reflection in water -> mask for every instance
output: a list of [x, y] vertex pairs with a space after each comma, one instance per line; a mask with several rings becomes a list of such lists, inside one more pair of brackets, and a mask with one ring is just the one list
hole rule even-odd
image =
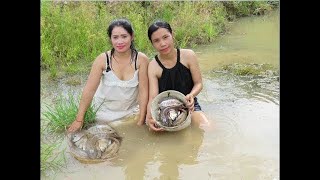
[[[199, 148], [202, 144], [204, 131], [202, 129], [195, 127], [190, 127], [178, 132], [171, 132], [157, 133], [149, 132], [147, 128], [143, 128], [143, 131], [141, 135], [144, 134], [141, 139], [137, 139], [135, 134], [129, 134], [135, 131], [126, 131], [126, 138], [128, 142], [124, 142], [120, 154], [121, 157], [119, 161], [114, 163], [124, 168], [126, 179], [151, 179], [155, 178], [164, 179], [179, 179], [179, 169], [181, 165], [193, 165], [198, 163], [197, 159]], [[119, 130], [121, 131], [127, 129], [122, 126]]]

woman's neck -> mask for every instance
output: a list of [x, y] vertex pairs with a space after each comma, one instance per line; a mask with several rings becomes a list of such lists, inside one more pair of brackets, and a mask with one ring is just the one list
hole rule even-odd
[[166, 55], [162, 54], [159, 54], [159, 58], [162, 60], [168, 61], [173, 60], [177, 59], [176, 58], [176, 56], [177, 52], [175, 51], [177, 51], [174, 47], [170, 52], [169, 54], [164, 54]]
[[118, 57], [122, 59], [126, 59], [131, 56], [131, 49], [129, 49], [129, 50], [124, 52], [120, 52], [114, 51], [114, 56]]

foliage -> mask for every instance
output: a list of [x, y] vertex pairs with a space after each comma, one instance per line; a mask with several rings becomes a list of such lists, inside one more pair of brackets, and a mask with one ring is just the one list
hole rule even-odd
[[228, 20], [232, 20], [231, 21], [238, 17], [242, 17], [251, 15], [253, 14], [258, 15], [262, 15], [266, 12], [278, 7], [277, 4], [280, 2], [278, 1], [222, 1], [221, 3], [223, 4], [226, 10]]
[[147, 30], [149, 25], [156, 19], [161, 19], [169, 22], [174, 30], [176, 46], [182, 48], [191, 48], [201, 44], [211, 43], [217, 36], [225, 31], [225, 26], [227, 21], [231, 16], [236, 17], [247, 16], [255, 13], [257, 14], [278, 6], [274, 3], [264, 1], [152, 1], [52, 1], [41, 1], [41, 69], [50, 71], [51, 79], [59, 78], [58, 72], [64, 71], [68, 74], [80, 73], [89, 71], [92, 61], [101, 53], [112, 48], [106, 31], [108, 25], [113, 19], [120, 18], [126, 18], [131, 21], [134, 28], [135, 36], [134, 42], [137, 49], [145, 53], [148, 57], [153, 57], [155, 52], [147, 36]]

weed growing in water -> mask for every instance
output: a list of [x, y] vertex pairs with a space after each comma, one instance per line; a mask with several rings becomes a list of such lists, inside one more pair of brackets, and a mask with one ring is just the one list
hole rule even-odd
[[[67, 97], [63, 97], [62, 95], [57, 99], [53, 106], [51, 105], [46, 104], [45, 107], [46, 109], [42, 114], [47, 121], [48, 119], [48, 128], [52, 131], [57, 132], [61, 132], [65, 131], [70, 124], [75, 120], [78, 110], [78, 108], [80, 100], [80, 96], [76, 96], [69, 92]], [[100, 106], [96, 107], [92, 102], [88, 108], [85, 114], [84, 122], [83, 127], [84, 128], [91, 124], [95, 121], [96, 113]]]

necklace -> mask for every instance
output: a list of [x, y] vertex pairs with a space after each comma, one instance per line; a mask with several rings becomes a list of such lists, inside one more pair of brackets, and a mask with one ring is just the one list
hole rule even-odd
[[114, 54], [112, 55], [114, 56], [112, 56], [114, 60], [115, 60], [117, 64], [122, 64], [120, 65], [125, 64], [131, 64], [131, 60], [130, 62], [131, 59], [131, 55], [130, 54], [129, 63], [124, 62], [126, 63], [120, 63], [116, 58]]

